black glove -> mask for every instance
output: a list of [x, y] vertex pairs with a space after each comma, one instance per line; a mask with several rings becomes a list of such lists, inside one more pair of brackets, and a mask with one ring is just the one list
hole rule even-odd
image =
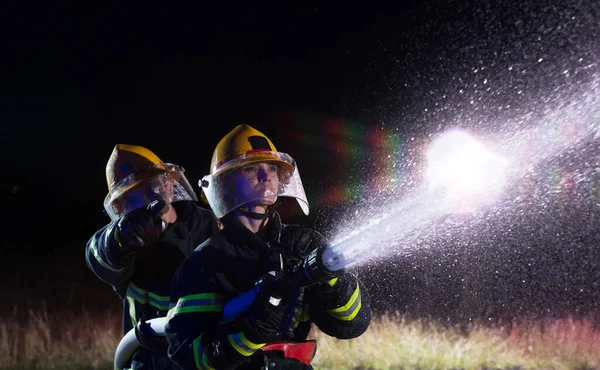
[[[287, 312], [288, 306], [281, 297], [280, 284], [281, 280], [268, 280], [262, 282], [258, 292], [254, 300], [250, 305], [246, 313], [242, 318], [242, 325], [244, 333], [249, 340], [255, 343], [268, 343], [283, 340], [282, 332], [284, 328], [285, 318]], [[280, 300], [277, 305], [273, 304], [276, 300]]]
[[328, 310], [338, 307], [340, 302], [347, 302], [350, 298], [356, 288], [357, 280], [352, 274], [346, 273], [343, 269], [338, 271], [339, 275], [335, 281], [328, 280], [319, 282], [311, 286], [307, 298], [310, 303]]
[[161, 211], [165, 208], [166, 202], [162, 200], [156, 200], [151, 203], [145, 208], [139, 208], [128, 213], [119, 220], [116, 226], [114, 236], [116, 242], [125, 250], [129, 251], [155, 243], [159, 240], [160, 234], [164, 231], [165, 227], [164, 223], [160, 216]]

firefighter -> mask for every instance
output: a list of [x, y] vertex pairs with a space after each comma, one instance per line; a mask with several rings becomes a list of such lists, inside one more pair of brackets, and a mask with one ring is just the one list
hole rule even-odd
[[304, 213], [308, 215], [308, 203], [295, 161], [287, 154], [279, 152], [264, 134], [248, 125], [238, 125], [217, 144], [212, 157], [210, 173], [199, 182], [204, 195], [223, 228], [198, 247], [176, 272], [171, 289], [171, 305], [165, 326], [170, 358], [185, 369], [312, 369], [310, 363], [316, 352], [316, 342], [307, 338], [313, 322], [323, 333], [341, 339], [357, 338], [366, 330], [371, 320], [370, 299], [362, 283], [351, 273], [343, 269], [335, 271], [309, 269], [312, 273], [298, 275], [298, 267], [312, 263], [308, 256], [323, 250], [328, 245], [322, 234], [303, 225], [283, 223], [277, 209], [284, 197], [294, 198]]
[[108, 186], [108, 193], [104, 201], [105, 212], [110, 218], [110, 222], [92, 235], [86, 246], [86, 263], [99, 279], [111, 285], [123, 302], [123, 319], [122, 326], [124, 335], [133, 328], [142, 345], [130, 361], [132, 369], [163, 369], [178, 368], [166, 356], [166, 340], [155, 337], [145, 322], [151, 319], [165, 316], [168, 310], [171, 279], [179, 265], [199, 245], [217, 230], [216, 219], [211, 211], [198, 205], [196, 195], [184, 174], [183, 168], [163, 161], [147, 148], [135, 145], [118, 144], [114, 147], [106, 166], [106, 178]]

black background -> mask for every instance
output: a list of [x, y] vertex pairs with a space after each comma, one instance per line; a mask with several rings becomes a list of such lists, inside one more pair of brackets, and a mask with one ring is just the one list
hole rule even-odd
[[[512, 119], [529, 111], [538, 112], [556, 89], [575, 91], [596, 76], [600, 34], [598, 4], [593, 1], [441, 1], [397, 1], [393, 7], [381, 8], [343, 4], [332, 6], [276, 6], [240, 4], [183, 6], [160, 3], [81, 4], [40, 2], [32, 4], [2, 5], [0, 80], [0, 129], [3, 281], [15, 305], [25, 296], [31, 304], [42, 299], [59, 307], [67, 302], [56, 293], [67, 293], [68, 301], [103, 307], [117, 302], [116, 297], [87, 270], [83, 256], [84, 246], [91, 234], [107, 222], [101, 207], [107, 189], [104, 174], [105, 163], [117, 142], [148, 146], [165, 161], [183, 165], [193, 186], [207, 172], [212, 152], [219, 139], [237, 124], [247, 123], [264, 132], [281, 151], [288, 152], [297, 160], [313, 211], [307, 220], [323, 227], [352, 210], [352, 202], [331, 202], [324, 195], [337, 186], [370, 180], [359, 170], [373, 159], [354, 151], [376, 130], [396, 135], [404, 142], [456, 124], [452, 119], [458, 113], [470, 120], [457, 91], [481, 80], [472, 71], [487, 65], [486, 77], [499, 82], [478, 107], [480, 113], [490, 111], [498, 104], [512, 104], [512, 109], [492, 113], [495, 119]], [[586, 202], [585, 225], [565, 241], [581, 240], [578, 257], [561, 257], [565, 240], [552, 239], [553, 231], [535, 236], [516, 219], [512, 244], [501, 236], [445, 240], [448, 249], [469, 243], [495, 253], [422, 252], [400, 261], [387, 260], [362, 272], [381, 309], [395, 308], [443, 317], [465, 311], [459, 291], [482, 289], [488, 295], [469, 304], [481, 315], [517, 309], [539, 312], [551, 307], [593, 312], [597, 303], [595, 266], [581, 264], [597, 254], [597, 206]], [[581, 60], [592, 66], [566, 82], [563, 72]], [[491, 280], [475, 288], [454, 277], [468, 275]], [[564, 288], [577, 285], [589, 293], [564, 300]], [[538, 223], [566, 229], [562, 220], [549, 215]], [[515, 288], [523, 275], [536, 275], [531, 286]], [[508, 66], [530, 73], [504, 79]], [[532, 260], [554, 268], [534, 270], [525, 266]], [[356, 159], [339, 164], [341, 147]], [[443, 103], [451, 95], [450, 109], [425, 110]], [[495, 127], [473, 124], [472, 128], [480, 132], [493, 131]], [[334, 128], [351, 128], [355, 134], [340, 135]], [[460, 259], [459, 267], [447, 262]], [[441, 231], [433, 240], [445, 239]]]

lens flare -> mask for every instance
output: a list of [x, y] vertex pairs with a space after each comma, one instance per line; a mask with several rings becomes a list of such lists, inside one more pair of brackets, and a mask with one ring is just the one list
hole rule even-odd
[[458, 212], [472, 211], [483, 205], [491, 203], [497, 199], [502, 192], [505, 184], [508, 164], [508, 160], [496, 154], [479, 141], [465, 131], [453, 130], [436, 137], [427, 152], [427, 160], [426, 177], [429, 190], [440, 194], [441, 199]]

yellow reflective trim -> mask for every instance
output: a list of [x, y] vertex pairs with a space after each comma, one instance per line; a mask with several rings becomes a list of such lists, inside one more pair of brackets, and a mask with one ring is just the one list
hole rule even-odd
[[250, 348], [257, 350], [265, 346], [265, 343], [262, 343], [256, 344], [252, 342], [246, 338], [245, 334], [241, 333], [240, 334], [240, 338], [244, 344]]
[[299, 317], [299, 322], [305, 322], [310, 320], [310, 308], [309, 304], [304, 304], [301, 309], [301, 311]]
[[329, 312], [342, 312], [347, 310], [353, 305], [357, 298], [360, 292], [357, 282], [357, 287], [351, 296], [349, 300], [345, 305], [335, 309], [329, 310]]
[[89, 248], [97, 262], [103, 267], [110, 271], [115, 272], [117, 272], [123, 270], [123, 268], [117, 269], [114, 268], [110, 266], [105, 262], [102, 259], [97, 248], [96, 241], [96, 237], [94, 234], [94, 236], [91, 243]]
[[135, 305], [135, 301], [129, 296], [126, 297], [129, 307], [129, 314], [132, 324], [133, 327], [135, 327], [137, 323], [136, 312]]
[[237, 352], [246, 357], [250, 356], [259, 349], [265, 346], [266, 343], [257, 344], [250, 341], [246, 338], [245, 334], [240, 332], [241, 333], [227, 335], [227, 339], [232, 346]]
[[362, 302], [359, 302], [359, 303], [356, 308], [353, 312], [352, 314], [345, 318], [342, 318], [342, 320], [346, 321], [350, 321], [354, 319], [359, 312], [362, 306]]
[[[360, 299], [360, 290], [357, 282], [357, 286], [355, 290], [349, 300], [344, 306], [334, 309], [328, 311], [329, 314], [335, 317], [340, 320], [346, 321], [350, 321], [355, 318], [359, 311], [362, 306], [362, 303]], [[349, 315], [344, 315], [348, 310], [352, 308], [353, 305], [357, 305], [356, 306]]]
[[327, 280], [327, 284], [331, 287], [332, 287], [337, 283], [338, 279], [337, 277], [332, 279], [328, 281]]

